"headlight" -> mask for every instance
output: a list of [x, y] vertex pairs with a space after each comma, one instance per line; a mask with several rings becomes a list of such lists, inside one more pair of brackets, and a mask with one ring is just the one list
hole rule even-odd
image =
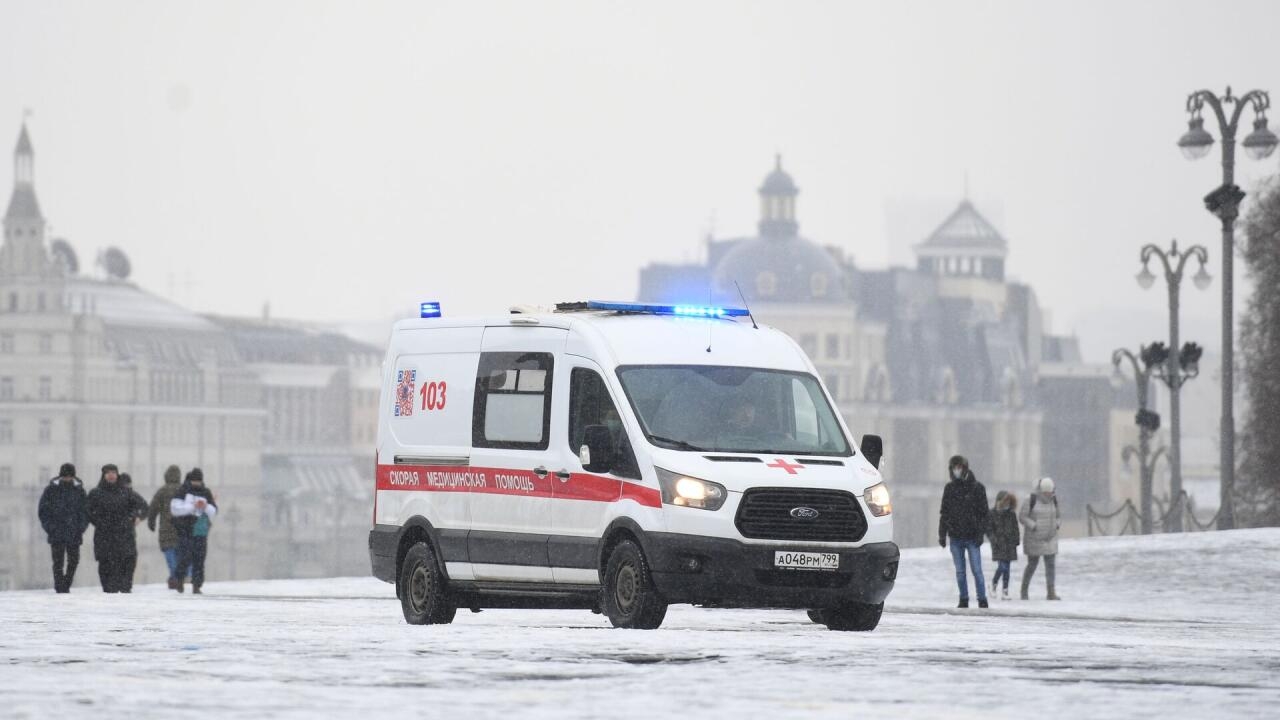
[[727, 492], [723, 485], [712, 482], [686, 476], [659, 468], [655, 468], [661, 489], [662, 500], [665, 504], [709, 510], [718, 510], [727, 500]]
[[882, 482], [868, 488], [864, 492], [864, 500], [873, 516], [880, 517], [891, 514], [892, 509], [889, 491], [886, 484]]

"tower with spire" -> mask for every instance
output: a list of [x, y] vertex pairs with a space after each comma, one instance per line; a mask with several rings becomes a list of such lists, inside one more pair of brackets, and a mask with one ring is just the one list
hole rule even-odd
[[34, 186], [34, 151], [25, 121], [22, 126], [14, 153], [14, 188], [3, 221], [3, 243], [0, 247], [0, 277], [43, 277], [49, 273], [49, 260], [45, 239], [46, 223], [41, 213]]
[[798, 229], [796, 218], [795, 204], [798, 189], [790, 175], [783, 170], [781, 164], [781, 157], [778, 153], [775, 157], [775, 168], [766, 178], [759, 190], [761, 209], [758, 230], [761, 237], [781, 239], [797, 237]]

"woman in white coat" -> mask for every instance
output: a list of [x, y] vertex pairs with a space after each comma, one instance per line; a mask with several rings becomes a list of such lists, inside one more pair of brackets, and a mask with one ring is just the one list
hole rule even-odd
[[1041, 558], [1044, 558], [1048, 600], [1060, 600], [1055, 591], [1055, 563], [1060, 520], [1054, 482], [1049, 476], [1038, 481], [1037, 490], [1022, 507], [1019, 519], [1025, 529], [1023, 543], [1028, 562], [1022, 576], [1021, 599], [1028, 600], [1030, 583]]

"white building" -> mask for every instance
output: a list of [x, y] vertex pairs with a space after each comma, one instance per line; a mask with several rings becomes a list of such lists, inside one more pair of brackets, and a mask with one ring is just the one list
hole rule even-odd
[[[46, 223], [35, 193], [33, 144], [24, 125], [14, 153], [14, 189], [4, 217], [4, 237], [0, 252], [0, 545], [0, 589], [51, 585], [50, 555], [35, 513], [39, 495], [63, 462], [74, 462], [88, 490], [98, 483], [101, 464], [114, 463], [133, 476], [134, 488], [149, 500], [170, 463], [185, 471], [200, 466], [220, 505], [217, 530], [210, 535], [209, 580], [367, 571], [365, 540], [370, 504], [359, 496], [370, 491], [356, 469], [369, 472], [373, 464], [371, 431], [368, 374], [375, 375], [380, 352], [345, 338], [323, 338], [342, 349], [323, 357], [279, 351], [280, 332], [267, 322], [208, 317], [188, 311], [129, 282], [129, 260], [116, 249], [103, 255], [104, 277], [88, 277], [67, 241], [46, 238]], [[137, 582], [157, 582], [167, 574], [155, 536], [141, 525]], [[86, 534], [76, 585], [96, 584], [91, 528]], [[318, 477], [345, 500], [335, 527], [333, 499], [316, 490]], [[288, 540], [293, 532], [314, 534], [323, 551]], [[291, 561], [304, 555], [326, 561], [301, 568]], [[271, 353], [254, 352], [269, 345], [254, 330], [263, 331], [276, 342]], [[344, 549], [332, 562], [336, 526]], [[264, 481], [264, 467], [273, 468], [271, 484]]]

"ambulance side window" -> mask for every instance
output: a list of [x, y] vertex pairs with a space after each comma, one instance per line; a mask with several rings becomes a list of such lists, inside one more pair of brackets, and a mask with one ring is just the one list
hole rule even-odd
[[568, 440], [571, 452], [576, 455], [584, 440], [587, 426], [602, 425], [608, 428], [613, 439], [616, 460], [612, 469], [612, 474], [639, 480], [641, 476], [626, 432], [622, 425], [620, 416], [600, 375], [588, 368], [574, 368], [571, 373]]
[[547, 353], [492, 352], [480, 354], [476, 383], [472, 433], [473, 447], [542, 450], [548, 449], [552, 392], [553, 356]]

